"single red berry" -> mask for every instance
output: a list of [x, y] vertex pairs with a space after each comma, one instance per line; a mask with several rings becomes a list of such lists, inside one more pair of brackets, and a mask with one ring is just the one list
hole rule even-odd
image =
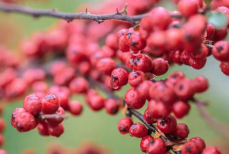
[[135, 89], [131, 89], [127, 91], [125, 95], [125, 101], [128, 106], [129, 107], [133, 109], [139, 109], [143, 107], [145, 103], [145, 99], [140, 97], [138, 93]]
[[185, 76], [183, 72], [177, 71], [175, 71], [171, 73], [168, 78], [168, 81], [175, 84], [178, 80], [179, 82], [179, 79], [181, 79], [185, 78]]
[[76, 115], [80, 115], [82, 112], [83, 108], [80, 102], [78, 101], [71, 101], [69, 104], [69, 110], [71, 114]]
[[221, 152], [215, 147], [207, 147], [203, 150], [202, 154], [221, 154]]
[[114, 69], [112, 72], [111, 77], [111, 82], [110, 80], [111, 86], [115, 89], [116, 89], [127, 84], [128, 80], [128, 73], [125, 69], [121, 68], [116, 68], [118, 69]]
[[57, 125], [48, 125], [48, 131], [51, 136], [55, 136], [58, 137], [64, 133], [64, 127], [62, 123], [61, 123]]
[[128, 78], [128, 83], [131, 85], [129, 86], [136, 87], [142, 82], [144, 77], [144, 73], [140, 71], [132, 71], [134, 72], [130, 72]]
[[178, 50], [174, 52], [173, 57], [173, 62], [177, 63], [178, 64], [183, 64], [183, 63], [180, 59], [181, 53], [182, 52]]
[[46, 122], [50, 125], [57, 125], [63, 121], [64, 119], [64, 118], [60, 116], [62, 116], [66, 113], [65, 112], [63, 108], [61, 107], [59, 107], [55, 114], [57, 116], [55, 118], [47, 119], [46, 118]]
[[40, 135], [45, 136], [49, 136], [48, 128], [48, 124], [44, 122], [39, 122], [37, 126], [37, 130]]
[[198, 6], [196, 1], [194, 0], [180, 0], [178, 4], [178, 11], [182, 13], [183, 16], [188, 17], [192, 16], [193, 15], [198, 13]]
[[147, 123], [156, 123], [157, 121], [157, 119], [155, 119], [152, 117], [151, 116], [148, 112], [148, 109], [146, 109], [144, 113], [144, 118]]
[[195, 85], [194, 85], [192, 80], [186, 79], [182, 79], [176, 82], [178, 83], [175, 84], [174, 91], [175, 93], [180, 99], [185, 100], [186, 100], [192, 97], [196, 91], [196, 89]]
[[123, 52], [129, 52], [130, 50], [129, 45], [127, 45], [127, 43], [125, 39], [124, 35], [120, 37], [119, 40], [119, 49]]
[[173, 29], [175, 28], [171, 29], [170, 29], [166, 31], [166, 46], [168, 50], [179, 50], [183, 48], [182, 46], [183, 40], [183, 34], [182, 30], [178, 29]]
[[26, 96], [23, 102], [23, 107], [25, 110], [26, 111], [30, 113], [35, 116], [36, 115], [40, 113], [41, 112], [42, 104], [40, 98], [34, 94], [29, 94], [31, 95]]
[[161, 154], [165, 152], [166, 151], [166, 147], [165, 143], [162, 139], [158, 138], [157, 138], [153, 140], [150, 140], [150, 141], [146, 148], [146, 152], [149, 154]]
[[207, 59], [208, 58], [205, 58], [201, 60], [195, 60], [191, 58], [189, 60], [189, 65], [193, 67], [194, 69], [198, 69], [198, 70], [203, 68], [205, 66]]
[[26, 112], [23, 108], [18, 108], [14, 109], [14, 111], [12, 112], [11, 119], [11, 124], [15, 129], [16, 127], [16, 118], [17, 118], [19, 114]]
[[74, 79], [70, 82], [69, 87], [70, 91], [77, 94], [82, 93], [86, 93], [88, 89], [89, 86], [87, 80], [86, 80], [83, 78], [76, 78]]
[[136, 71], [140, 71], [145, 72], [143, 73], [149, 72], [151, 71], [153, 66], [152, 65], [152, 59], [146, 55], [144, 54], [140, 54], [136, 56], [134, 60], [133, 69]]
[[107, 113], [111, 115], [115, 115], [119, 110], [119, 105], [117, 101], [113, 99], [109, 99], [105, 101], [105, 108]]
[[189, 134], [189, 129], [187, 125], [183, 123], [178, 123], [176, 129], [176, 131], [174, 133], [176, 137], [181, 138], [187, 138]]
[[150, 86], [152, 83], [151, 81], [146, 80], [144, 81], [135, 88], [135, 89], [141, 98], [149, 100], [150, 98], [149, 94], [149, 90]]
[[190, 138], [188, 142], [190, 142], [190, 141], [195, 143], [198, 151], [200, 154], [206, 146], [205, 142], [202, 138], [198, 137], [193, 137], [191, 138]]
[[165, 117], [169, 115], [171, 111], [171, 108], [163, 103], [159, 101], [156, 101], [152, 99], [148, 104], [148, 112], [152, 118], [158, 119], [161, 118]]
[[141, 123], [138, 122], [134, 124], [130, 127], [129, 132], [131, 137], [143, 138], [143, 137], [147, 136], [148, 132], [147, 128]]
[[32, 86], [32, 90], [35, 92], [47, 92], [48, 88], [48, 84], [44, 81], [37, 81], [33, 83]]
[[115, 60], [114, 60], [111, 58], [103, 58], [99, 60], [96, 64], [96, 68], [102, 73], [106, 75], [109, 75], [110, 76], [112, 71], [116, 68], [116, 64]]
[[220, 61], [228, 61], [229, 59], [229, 45], [227, 41], [218, 41], [214, 46], [212, 50], [212, 53], [215, 58]]
[[221, 70], [225, 75], [229, 76], [229, 61], [227, 62], [221, 62], [220, 64], [220, 68]]
[[202, 44], [200, 48], [196, 50], [194, 50], [191, 54], [190, 52], [190, 57], [194, 60], [202, 60], [206, 58], [208, 54], [209, 50], [206, 45]]
[[174, 103], [173, 106], [172, 110], [174, 114], [177, 118], [182, 118], [189, 113], [190, 108], [190, 104], [189, 106], [188, 102], [184, 101], [178, 101]]
[[129, 133], [129, 130], [130, 128], [133, 124], [133, 122], [131, 118], [130, 117], [126, 117], [121, 119], [120, 119], [118, 123], [118, 129], [121, 134], [125, 134]]
[[97, 95], [95, 96], [90, 99], [90, 106], [92, 110], [97, 111], [101, 110], [104, 106], [105, 100], [102, 96]]
[[167, 63], [169, 62], [161, 58], [156, 58], [158, 59], [154, 59], [152, 63], [153, 65], [153, 73], [158, 76], [165, 74], [168, 70], [169, 64]]
[[197, 145], [195, 142], [189, 141], [187, 142], [183, 145], [181, 150], [182, 154], [198, 154], [198, 150]]
[[170, 134], [174, 132], [176, 130], [177, 122], [174, 116], [170, 115], [167, 116], [167, 117], [160, 119], [157, 121], [157, 126], [159, 130], [166, 134]]
[[151, 23], [149, 24], [152, 24], [152, 27], [157, 30], [159, 29], [160, 30], [165, 30], [169, 24], [171, 20], [171, 17], [169, 11], [162, 7], [157, 7], [153, 9], [150, 13], [152, 15], [151, 18]]
[[154, 139], [151, 135], [148, 135], [146, 136], [141, 139], [140, 146], [142, 152], [146, 152], [147, 145], [151, 142], [150, 141]]
[[209, 87], [208, 81], [205, 77], [201, 76], [197, 76], [194, 80], [196, 83], [197, 89], [196, 87], [196, 92], [199, 93], [205, 92]]
[[55, 95], [51, 94], [47, 95], [42, 99], [42, 112], [45, 114], [53, 114], [58, 110], [59, 106], [59, 100]]
[[206, 30], [206, 39], [212, 39], [215, 33], [216, 29], [215, 28], [212, 24], [208, 24]]
[[107, 46], [111, 48], [112, 49], [117, 50], [118, 46], [118, 36], [115, 34], [109, 34], [106, 38], [105, 42]]
[[25, 132], [29, 131], [33, 129], [37, 126], [37, 122], [33, 115], [28, 112], [22, 112], [16, 115], [17, 116], [15, 120], [16, 124], [15, 122], [15, 127], [17, 130], [17, 131], [21, 132]]

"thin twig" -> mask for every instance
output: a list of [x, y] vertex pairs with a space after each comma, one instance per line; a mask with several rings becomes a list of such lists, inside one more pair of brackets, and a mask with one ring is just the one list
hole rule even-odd
[[96, 22], [101, 23], [106, 20], [116, 20], [128, 22], [134, 25], [138, 23], [139, 23], [142, 18], [143, 17], [147, 15], [147, 14], [133, 16], [129, 16], [125, 15], [126, 9], [126, 5], [125, 7], [121, 12], [117, 12], [112, 14], [106, 14], [98, 15], [90, 14], [87, 9], [86, 12], [76, 13], [65, 13], [59, 12], [56, 10], [42, 10], [34, 9], [27, 7], [19, 5], [12, 4], [8, 4], [1, 2], [0, 3], [0, 11], [2, 11], [8, 13], [18, 13], [27, 15], [32, 16], [37, 18], [40, 17], [51, 17], [56, 18], [63, 19], [69, 22], [75, 19], [80, 19], [96, 21]]
[[68, 118], [68, 115], [64, 114], [58, 115], [60, 114], [41, 114], [37, 116], [37, 118], [42, 120], [49, 119], [64, 119]]

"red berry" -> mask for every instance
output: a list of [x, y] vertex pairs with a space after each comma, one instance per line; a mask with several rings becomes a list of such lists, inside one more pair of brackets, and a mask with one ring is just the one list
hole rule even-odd
[[144, 113], [144, 118], [147, 123], [156, 123], [157, 121], [157, 119], [155, 119], [152, 117], [151, 116], [148, 112], [148, 109], [146, 109]]
[[221, 154], [221, 152], [215, 147], [207, 147], [203, 150], [202, 154]]
[[168, 116], [171, 111], [170, 107], [169, 107], [161, 102], [157, 101], [156, 101], [152, 99], [148, 104], [148, 112], [152, 118], [158, 119], [161, 118]]
[[119, 105], [117, 101], [113, 99], [108, 99], [107, 101], [106, 99], [105, 106], [106, 112], [111, 115], [115, 115], [119, 110]]
[[177, 122], [175, 118], [171, 115], [170, 115], [165, 118], [159, 119], [157, 122], [157, 126], [159, 129], [161, 131], [166, 134], [170, 134], [174, 132], [176, 130]]
[[141, 139], [140, 146], [142, 152], [146, 152], [147, 145], [151, 142], [150, 141], [154, 139], [151, 135], [148, 135], [146, 136]]
[[111, 75], [111, 72], [115, 69], [116, 65], [116, 64], [115, 60], [114, 60], [110, 58], [103, 58], [101, 59], [97, 62], [96, 67], [100, 72], [106, 75]]
[[143, 107], [145, 103], [145, 99], [141, 98], [138, 93], [135, 89], [131, 89], [127, 91], [125, 95], [125, 101], [128, 106], [129, 107], [133, 109], [139, 109]]
[[176, 137], [181, 138], [187, 138], [189, 134], [189, 129], [187, 125], [183, 123], [179, 123], [178, 125], [177, 123], [176, 131], [174, 132], [176, 136]]
[[20, 132], [25, 132], [29, 131], [33, 129], [37, 126], [37, 124], [36, 120], [33, 115], [28, 112], [22, 112], [16, 115], [15, 123], [16, 122], [15, 124], [15, 128]]
[[135, 89], [141, 98], [149, 100], [150, 99], [149, 95], [149, 91], [150, 85], [153, 83], [150, 81], [146, 80], [144, 81], [135, 88]]
[[221, 70], [225, 75], [229, 76], [229, 61], [227, 62], [221, 62], [220, 65]]
[[48, 131], [51, 136], [54, 136], [59, 137], [62, 133], [63, 135], [64, 129], [64, 127], [62, 123], [61, 123], [57, 125], [49, 125], [48, 127]]
[[131, 118], [130, 117], [126, 117], [121, 119], [120, 119], [118, 123], [118, 129], [121, 134], [125, 134], [129, 133], [129, 130], [130, 128], [133, 124], [133, 122]]
[[48, 127], [47, 123], [43, 122], [39, 122], [37, 126], [37, 130], [40, 135], [45, 136], [49, 136]]
[[127, 84], [128, 80], [128, 73], [125, 69], [121, 68], [116, 68], [118, 69], [114, 69], [112, 72], [111, 77], [111, 82], [110, 80], [111, 86], [115, 89], [116, 89]]
[[166, 151], [166, 147], [165, 143], [162, 139], [158, 138], [155, 139], [150, 141], [146, 148], [146, 152], [149, 154], [161, 154], [165, 152]]
[[45, 114], [53, 114], [58, 110], [59, 106], [59, 100], [55, 95], [51, 94], [47, 95], [42, 99], [42, 112]]
[[158, 76], [165, 74], [168, 70], [169, 64], [168, 66], [168, 61], [165, 60], [161, 58], [156, 58], [158, 59], [153, 60], [152, 65], [153, 63], [153, 73]]
[[105, 100], [104, 98], [98, 95], [97, 95], [93, 97], [92, 97], [90, 101], [90, 106], [92, 110], [97, 111], [101, 110], [104, 106]]
[[174, 91], [175, 93], [180, 99], [185, 100], [186, 100], [192, 97], [196, 91], [196, 88], [194, 84], [193, 85], [193, 81], [187, 79], [183, 79], [176, 82], [178, 83], [175, 84]]
[[182, 13], [183, 16], [188, 17], [192, 16], [193, 15], [198, 13], [198, 6], [196, 1], [194, 0], [180, 0], [178, 4], [178, 11]]
[[191, 58], [189, 60], [189, 65], [193, 67], [195, 69], [201, 69], [205, 66], [207, 59], [208, 58], [205, 58], [201, 60], [195, 60]]
[[70, 91], [77, 94], [82, 93], [86, 93], [88, 89], [88, 85], [89, 87], [87, 80], [86, 80], [83, 78], [76, 78], [72, 80], [69, 85], [69, 89], [72, 90]]
[[63, 121], [65, 119], [63, 117], [58, 117], [62, 115], [63, 116], [65, 113], [64, 109], [61, 107], [59, 107], [56, 113], [55, 112], [56, 118], [54, 118], [48, 119], [50, 118], [46, 119], [46, 120], [49, 125], [57, 125]]
[[40, 113], [41, 112], [42, 104], [40, 98], [35, 95], [36, 94], [32, 94], [27, 96], [26, 96], [23, 102], [23, 107], [25, 110], [26, 111], [30, 113], [35, 116], [36, 115]]
[[143, 124], [138, 122], [138, 123], [133, 124], [130, 128], [129, 131], [131, 137], [143, 138], [143, 137], [147, 136], [148, 132], [147, 128]]
[[118, 38], [116, 34], [109, 34], [106, 38], [105, 42], [106, 40], [106, 45], [112, 49], [116, 50], [118, 47]]
[[128, 78], [128, 83], [131, 85], [129, 86], [136, 87], [142, 82], [144, 77], [144, 73], [140, 71], [132, 71], [134, 72], [130, 72]]
[[190, 104], [189, 106], [188, 102], [182, 101], [178, 101], [174, 103], [173, 106], [172, 110], [174, 114], [177, 118], [182, 118], [189, 113], [190, 108]]
[[19, 114], [26, 112], [23, 108], [18, 108], [14, 109], [14, 111], [12, 112], [11, 119], [11, 125], [16, 128], [16, 118], [17, 118]]
[[183, 154], [198, 154], [198, 151], [196, 143], [191, 141], [186, 142], [182, 147], [181, 152]]
[[197, 89], [196, 87], [196, 92], [199, 93], [205, 92], [209, 87], [208, 81], [205, 77], [201, 76], [197, 76], [194, 80], [196, 83]]
[[198, 137], [192, 137], [191, 140], [190, 138], [188, 142], [190, 142], [190, 141], [195, 143], [198, 151], [199, 151], [200, 154], [206, 146], [205, 142], [202, 138]]
[[71, 101], [69, 104], [69, 110], [71, 114], [76, 115], [80, 115], [82, 112], [83, 108], [80, 102], [76, 101]]
[[218, 41], [214, 46], [212, 50], [212, 53], [215, 58], [220, 61], [228, 61], [229, 59], [229, 46], [228, 42], [224, 41]]
[[152, 59], [146, 55], [144, 54], [140, 54], [136, 56], [134, 60], [133, 70], [134, 69], [136, 71], [140, 71], [145, 72], [143, 73], [149, 72], [151, 71], [153, 66], [152, 65]]
[[157, 30], [157, 29], [161, 30], [165, 30], [169, 24], [171, 20], [171, 18], [170, 14], [165, 8], [161, 7], [157, 7], [155, 8], [150, 12], [151, 14], [151, 23], [149, 24], [152, 24], [152, 27]]

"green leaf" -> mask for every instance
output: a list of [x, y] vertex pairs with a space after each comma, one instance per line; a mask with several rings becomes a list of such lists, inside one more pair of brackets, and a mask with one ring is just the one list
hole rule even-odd
[[213, 25], [216, 29], [218, 29], [226, 27], [227, 23], [228, 23], [226, 15], [220, 12], [212, 12], [208, 14], [207, 13], [208, 23], [209, 23]]

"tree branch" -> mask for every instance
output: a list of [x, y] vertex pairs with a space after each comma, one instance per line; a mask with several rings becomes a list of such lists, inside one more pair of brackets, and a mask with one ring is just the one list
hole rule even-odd
[[59, 12], [56, 10], [55, 9], [51, 10], [43, 10], [33, 9], [28, 7], [12, 4], [8, 4], [1, 2], [0, 3], [0, 11], [6, 12], [9, 13], [18, 13], [27, 15], [32, 16], [37, 18], [40, 17], [51, 17], [56, 18], [63, 19], [69, 22], [75, 19], [81, 19], [95, 21], [99, 23], [101, 23], [106, 20], [116, 20], [128, 22], [132, 24], [133, 25], [137, 25], [135, 24], [139, 23], [142, 18], [143, 17], [147, 15], [147, 14], [132, 16], [127, 16], [125, 15], [127, 4], [121, 12], [117, 11], [116, 13], [110, 14], [97, 15], [91, 14], [86, 10], [85, 12], [77, 13], [65, 13]]

